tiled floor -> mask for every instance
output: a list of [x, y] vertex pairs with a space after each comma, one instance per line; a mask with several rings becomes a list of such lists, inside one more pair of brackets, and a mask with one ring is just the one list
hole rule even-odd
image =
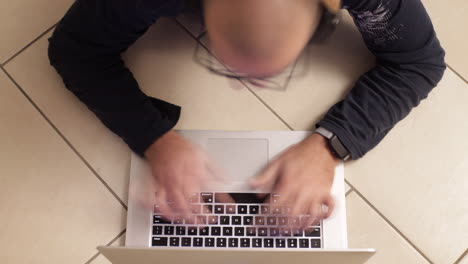
[[[97, 245], [122, 244], [124, 235], [130, 149], [107, 130], [77, 99], [64, 89], [61, 80], [49, 64], [46, 53], [48, 32], [64, 13], [72, 1], [19, 0], [7, 2], [0, 10], [0, 65], [0, 202], [0, 263], [12, 264], [23, 263], [108, 263], [95, 249]], [[466, 113], [468, 109], [468, 66], [465, 48], [468, 40], [459, 29], [468, 26], [468, 1], [455, 0], [448, 7], [444, 1], [424, 0], [447, 54], [447, 62], [450, 68], [439, 85], [424, 102], [393, 130], [380, 145], [359, 161], [346, 163], [346, 177], [350, 187], [347, 198], [349, 241], [350, 247], [375, 247], [379, 251], [368, 263], [468, 263], [468, 149]], [[267, 130], [310, 129], [326, 110], [351, 88], [353, 81], [374, 63], [358, 33], [347, 17], [327, 46], [311, 48], [310, 53], [314, 59], [307, 76], [294, 80], [284, 92], [249, 89], [232, 89], [233, 84], [226, 79], [209, 74], [190, 60], [196, 43], [187, 31], [195, 35], [200, 31], [197, 22], [187, 17], [178, 17], [179, 24], [169, 19], [161, 20], [124, 55], [145, 93], [184, 106], [178, 129]]]

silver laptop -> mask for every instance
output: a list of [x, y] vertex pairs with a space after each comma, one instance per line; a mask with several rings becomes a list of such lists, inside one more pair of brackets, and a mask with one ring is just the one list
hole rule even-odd
[[[348, 249], [347, 237], [344, 176], [343, 163], [336, 167], [332, 191], [336, 204], [335, 209], [331, 217], [304, 230], [288, 229], [288, 221], [301, 221], [287, 216], [288, 207], [274, 205], [279, 195], [266, 190], [252, 190], [247, 181], [254, 176], [281, 152], [308, 136], [312, 132], [302, 131], [269, 131], [239, 132], [188, 130], [180, 130], [182, 135], [205, 150], [208, 154], [224, 172], [225, 180], [222, 184], [218, 181], [207, 182], [200, 193], [192, 194], [190, 201], [194, 216], [190, 219], [185, 219], [181, 216], [169, 221], [165, 220], [158, 211], [158, 205], [143, 206], [142, 201], [151, 196], [155, 189], [150, 188], [152, 179], [149, 168], [145, 161], [132, 153], [130, 177], [126, 240], [125, 247], [98, 247], [99, 251], [113, 263], [158, 263], [166, 260], [172, 263], [259, 263], [268, 261], [268, 263], [313, 263], [363, 263], [376, 251], [372, 249]], [[227, 194], [232, 197], [235, 203], [222, 203], [217, 197]], [[258, 192], [264, 193], [271, 199], [268, 205], [254, 194]]]

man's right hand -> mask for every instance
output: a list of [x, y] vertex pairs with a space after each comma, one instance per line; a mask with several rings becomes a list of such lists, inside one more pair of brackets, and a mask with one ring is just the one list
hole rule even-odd
[[[192, 144], [176, 132], [171, 130], [153, 143], [145, 152], [145, 156], [150, 165], [157, 187], [156, 198], [156, 202], [160, 207], [160, 213], [170, 220], [177, 214], [187, 217], [192, 214], [188, 197], [194, 193], [199, 193], [202, 185], [209, 177], [213, 177], [215, 172], [213, 165], [204, 152]], [[171, 201], [170, 206], [166, 202]]]

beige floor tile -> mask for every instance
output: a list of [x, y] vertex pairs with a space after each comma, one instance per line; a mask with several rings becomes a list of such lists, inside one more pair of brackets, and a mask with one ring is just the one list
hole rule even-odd
[[466, 256], [458, 263], [461, 264], [468, 264], [468, 255], [464, 255]]
[[347, 192], [351, 189], [349, 185], [346, 183], [345, 186], [345, 192]]
[[[309, 46], [307, 56], [302, 58], [306, 64], [299, 62], [296, 71], [300, 72], [305, 69], [307, 74], [292, 78], [287, 88], [282, 91], [253, 87], [252, 90], [256, 93], [284, 119], [290, 125], [296, 130], [311, 130], [331, 106], [340, 100], [349, 90], [360, 75], [371, 67], [373, 63], [373, 58], [365, 46], [360, 35], [348, 13], [344, 13], [343, 22], [339, 24], [337, 30], [332, 37], [325, 44]], [[308, 65], [306, 69], [300, 65]]]
[[125, 210], [79, 159], [74, 153], [32, 106], [20, 92], [7, 78], [4, 73], [0, 71], [0, 135], [0, 169], [0, 246], [1, 250], [0, 263], [8, 264], [31, 263], [84, 263], [95, 251], [96, 245], [109, 242], [125, 225]]
[[[110, 262], [101, 254], [99, 254], [98, 257], [91, 262], [89, 263], [92, 264], [110, 264]], [[125, 234], [122, 235], [122, 236], [113, 243], [112, 242], [111, 246], [124, 246], [125, 244]]]
[[[204, 69], [192, 62], [192, 55], [195, 42], [173, 21], [163, 18], [126, 55], [129, 64], [142, 87], [149, 94], [183, 106], [182, 116], [176, 128], [183, 129], [265, 130], [283, 130], [288, 129], [248, 91], [231, 89], [227, 79], [211, 75]], [[65, 89], [61, 80], [49, 63], [47, 56], [47, 39], [50, 35], [46, 35], [23, 53], [6, 65], [6, 69], [72, 144], [84, 157], [97, 172], [126, 203], [127, 199], [129, 162], [129, 149], [120, 139], [105, 128], [93, 114], [69, 92]]]
[[121, 140], [107, 129], [74, 95], [64, 88], [63, 82], [49, 63], [47, 55], [47, 50], [49, 34], [47, 34], [13, 60], [7, 64], [5, 68], [40, 108], [95, 170], [110, 186], [125, 203], [127, 202], [128, 180], [130, 161], [130, 150]]
[[0, 10], [0, 35], [2, 39], [0, 42], [0, 62], [1, 64], [54, 24], [61, 18], [69, 7], [74, 2], [70, 0], [17, 0], [15, 1], [3, 1]]
[[389, 225], [353, 191], [347, 196], [348, 239], [350, 248], [374, 248], [378, 251], [366, 264], [376, 263], [381, 264], [409, 263], [413, 264], [422, 263], [429, 263], [409, 244]]
[[[181, 118], [177, 126], [180, 129], [210, 129], [233, 130], [287, 130], [287, 127], [268, 110], [252, 93], [245, 89], [233, 89], [234, 84], [228, 79], [211, 74], [192, 60], [195, 45], [195, 41], [172, 21], [163, 19], [141, 39], [125, 54], [126, 62], [133, 71], [143, 90], [148, 94], [179, 105], [183, 106]], [[171, 38], [163, 37], [171, 35]]]
[[467, 80], [468, 80], [468, 64], [466, 48], [468, 45], [468, 38], [467, 34], [462, 33], [468, 24], [468, 18], [466, 14], [468, 11], [468, 2], [465, 0], [453, 0], [449, 2], [434, 0], [423, 0], [427, 10], [431, 17], [435, 28], [442, 45], [446, 51], [446, 63]]
[[426, 100], [392, 130], [380, 145], [370, 152], [361, 160], [349, 164], [346, 168], [347, 179], [357, 189], [374, 205], [435, 263], [453, 263], [464, 251], [468, 246], [468, 177], [466, 177], [468, 169], [468, 141], [464, 139], [468, 133], [468, 123], [466, 119], [468, 95], [468, 86], [451, 71], [447, 71], [442, 81]]

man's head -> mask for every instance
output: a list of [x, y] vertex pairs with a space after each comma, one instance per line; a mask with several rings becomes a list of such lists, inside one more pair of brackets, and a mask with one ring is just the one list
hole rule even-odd
[[204, 0], [204, 16], [207, 33], [211, 50], [220, 61], [234, 71], [243, 75], [251, 77], [267, 77], [272, 76], [280, 72], [295, 61], [317, 28], [322, 14], [321, 1], [330, 2], [339, 2], [339, 0]]

